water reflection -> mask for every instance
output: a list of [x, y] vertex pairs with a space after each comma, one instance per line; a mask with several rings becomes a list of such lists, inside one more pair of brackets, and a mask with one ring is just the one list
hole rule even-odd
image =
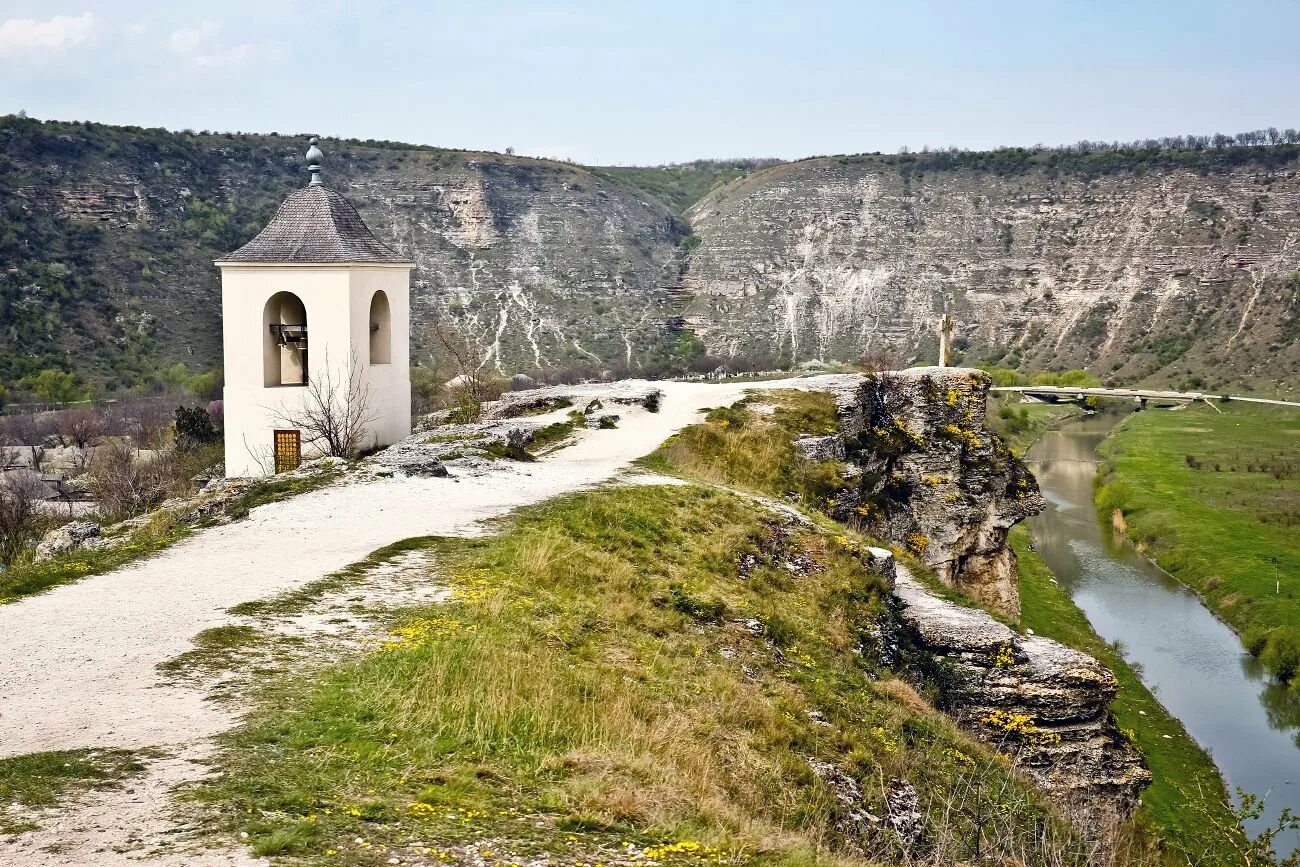
[[[1092, 487], [1096, 469], [1095, 448], [1121, 416], [1098, 414], [1046, 435], [1027, 455], [1049, 504], [1045, 512], [1030, 522], [1037, 550], [1104, 639], [1123, 642], [1127, 658], [1141, 665], [1142, 679], [1216, 761], [1230, 786], [1267, 796], [1267, 821], [1284, 806], [1300, 811], [1300, 693], [1270, 681], [1231, 630], [1213, 616], [1190, 591], [1147, 561], [1099, 519], [1092, 505]], [[1284, 852], [1300, 844], [1299, 833], [1280, 843]]]

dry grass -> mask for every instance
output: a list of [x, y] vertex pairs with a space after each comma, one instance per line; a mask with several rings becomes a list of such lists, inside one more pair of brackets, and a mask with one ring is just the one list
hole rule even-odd
[[[855, 830], [835, 790], [812, 769], [810, 758], [838, 768], [860, 788], [863, 809], [885, 817], [884, 789], [892, 778], [907, 778], [919, 792], [929, 842], [910, 856], [923, 863], [953, 864], [985, 853], [1032, 862], [1033, 845], [1054, 845], [1063, 864], [1084, 864], [1083, 845], [1003, 760], [924, 708], [913, 692], [874, 683], [875, 666], [858, 652], [864, 630], [883, 614], [880, 578], [861, 564], [851, 547], [819, 532], [779, 530], [750, 501], [717, 491], [673, 485], [595, 492], [524, 510], [498, 538], [438, 541], [435, 555], [455, 593], [450, 603], [407, 613], [396, 628], [400, 638], [362, 660], [284, 685], [231, 744], [224, 778], [202, 794], [253, 839], [258, 851], [290, 853], [310, 861], [332, 847], [329, 863], [358, 864], [401, 847], [410, 835], [448, 847], [490, 835], [517, 856], [546, 852], [569, 864], [630, 842], [639, 848], [682, 839], [717, 849], [723, 860], [818, 864], [894, 861], [908, 856], [892, 832]], [[819, 565], [806, 575], [789, 571], [785, 559], [794, 551]], [[757, 560], [743, 579], [737, 565], [743, 555]]]

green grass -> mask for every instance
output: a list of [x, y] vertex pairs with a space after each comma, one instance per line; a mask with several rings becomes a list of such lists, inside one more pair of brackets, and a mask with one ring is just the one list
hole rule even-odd
[[[839, 430], [834, 398], [827, 393], [780, 389], [709, 411], [704, 423], [685, 428], [641, 462], [655, 471], [677, 474], [706, 483], [737, 487], [769, 496], [789, 497], [811, 509], [820, 509], [844, 483], [839, 466], [832, 462], [814, 462], [801, 459], [794, 450], [794, 440], [803, 435], [824, 435]], [[750, 407], [756, 401], [776, 405], [771, 415], [757, 415]]]
[[359, 578], [378, 566], [408, 552], [432, 547], [437, 541], [431, 537], [413, 537], [379, 548], [366, 557], [341, 569], [289, 591], [267, 598], [240, 603], [228, 609], [228, 613], [239, 616], [265, 618], [290, 616], [301, 612], [321, 598], [351, 585]]
[[133, 533], [129, 542], [107, 549], [74, 551], [42, 563], [21, 563], [0, 573], [0, 604], [4, 604], [91, 576], [110, 572], [159, 552], [192, 533], [192, 529], [177, 523], [171, 515], [163, 513]]
[[1120, 654], [1099, 636], [1066, 591], [1054, 582], [1045, 561], [1029, 547], [1030, 533], [1024, 525], [1012, 529], [1010, 541], [1018, 559], [1022, 610], [1020, 626], [1094, 656], [1114, 672], [1120, 688], [1111, 708], [1121, 729], [1126, 732], [1145, 758], [1154, 778], [1151, 785], [1143, 794], [1139, 816], [1154, 828], [1170, 851], [1172, 863], [1235, 864], [1240, 845], [1244, 843], [1216, 765], [1179, 723], [1155, 698]]
[[710, 192], [738, 178], [748, 175], [761, 164], [775, 162], [768, 160], [704, 160], [686, 164], [652, 167], [591, 167], [592, 173], [647, 193], [670, 207], [679, 216]]
[[1128, 535], [1140, 549], [1181, 582], [1195, 590], [1213, 611], [1238, 632], [1261, 636], [1269, 629], [1300, 626], [1300, 411], [1229, 403], [1216, 409], [1202, 405], [1176, 412], [1150, 411], [1131, 415], [1100, 447], [1104, 462], [1097, 499], [1103, 510], [1121, 510]]
[[[437, 540], [433, 580], [455, 588], [449, 603], [407, 611], [391, 640], [362, 658], [273, 685], [248, 723], [226, 741], [221, 775], [196, 793], [234, 830], [248, 832], [254, 852], [295, 857], [303, 863], [371, 864], [432, 850], [460, 860], [484, 838], [503, 862], [548, 853], [566, 863], [608, 861], [666, 843], [689, 843], [679, 862], [843, 863], [863, 857], [842, 829], [843, 811], [832, 789], [811, 770], [808, 758], [833, 764], [862, 788], [864, 807], [881, 816], [885, 781], [903, 776], [916, 786], [942, 856], [954, 860], [989, 857], [1081, 863], [1077, 841], [1005, 761], [968, 737], [859, 652], [863, 633], [885, 614], [882, 579], [862, 564], [851, 540], [815, 529], [781, 528], [751, 500], [691, 485], [622, 488], [585, 493], [518, 511], [498, 537]], [[868, 839], [869, 857], [892, 863], [901, 857], [889, 834]], [[816, 565], [793, 575], [784, 562], [795, 553]]]
[[34, 753], [0, 759], [0, 834], [16, 834], [36, 828], [37, 824], [21, 816], [15, 816], [13, 806], [34, 809], [53, 806], [70, 797], [88, 791], [112, 788], [144, 770], [143, 752], [127, 750], [84, 750], [75, 750]]
[[1020, 404], [1018, 396], [1006, 396], [994, 394], [988, 398], [986, 426], [999, 435], [1008, 446], [1018, 455], [1023, 455], [1045, 432], [1080, 416], [1084, 411], [1075, 404], [1058, 404], [1044, 403]]
[[230, 504], [226, 511], [229, 516], [236, 519], [246, 517], [253, 508], [282, 500], [322, 488], [343, 476], [343, 469], [329, 468], [302, 477], [294, 478], [271, 476], [259, 482]]
[[228, 624], [211, 628], [198, 633], [192, 640], [193, 648], [158, 665], [156, 669], [165, 674], [179, 674], [193, 671], [212, 672], [228, 668], [233, 660], [238, 658], [241, 652], [254, 645], [261, 643], [265, 637], [261, 630], [247, 625]]

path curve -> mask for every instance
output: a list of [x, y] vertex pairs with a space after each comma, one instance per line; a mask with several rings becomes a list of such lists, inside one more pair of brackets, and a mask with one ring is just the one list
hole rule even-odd
[[228, 729], [235, 720], [196, 689], [165, 681], [154, 666], [189, 649], [193, 635], [228, 621], [230, 606], [298, 587], [361, 559], [379, 547], [417, 535], [469, 535], [479, 522], [520, 507], [607, 481], [698, 417], [701, 408], [734, 402], [747, 389], [770, 383], [718, 384], [662, 382], [664, 398], [660, 412], [652, 414], [638, 407], [624, 411], [619, 429], [581, 432], [577, 443], [533, 464], [502, 463], [481, 475], [458, 478], [400, 478], [336, 485], [255, 509], [246, 520], [201, 531], [152, 558], [0, 608], [0, 757], [43, 751], [95, 747], [131, 748], [188, 742]]

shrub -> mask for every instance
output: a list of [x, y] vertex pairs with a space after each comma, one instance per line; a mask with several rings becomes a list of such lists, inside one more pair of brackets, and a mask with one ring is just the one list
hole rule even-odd
[[1033, 375], [1031, 379], [1031, 385], [1086, 388], [1091, 387], [1099, 387], [1102, 383], [1085, 369], [1074, 369], [1059, 372], [1040, 372]]
[[1131, 485], [1124, 480], [1120, 479], [1102, 485], [1097, 491], [1095, 499], [1098, 508], [1108, 514], [1117, 510], [1123, 512], [1132, 498], [1133, 492]]
[[34, 476], [25, 472], [11, 474], [0, 473], [0, 566], [11, 567], [23, 554], [29, 544], [39, 537], [45, 523], [38, 507], [39, 495], [38, 485]]
[[1269, 673], [1280, 680], [1289, 681], [1300, 671], [1300, 627], [1292, 626], [1280, 626], [1270, 632], [1259, 659]]
[[201, 445], [217, 442], [220, 437], [208, 411], [201, 407], [177, 406], [175, 412], [175, 435], [177, 447], [187, 452]]
[[75, 374], [53, 368], [49, 368], [22, 379], [21, 384], [41, 400], [53, 403], [70, 403], [84, 398], [87, 393], [79, 384]]
[[189, 483], [187, 469], [176, 450], [161, 451], [147, 459], [138, 458], [132, 449], [118, 442], [97, 450], [89, 475], [89, 487], [99, 504], [100, 513], [109, 521], [120, 520], [141, 514], [157, 506], [170, 496], [178, 492]]
[[1027, 381], [1026, 377], [1018, 371], [1010, 368], [987, 365], [983, 365], [978, 368], [987, 373], [990, 377], [994, 386], [1003, 387], [1008, 387], [1025, 385]]
[[1259, 657], [1266, 645], [1269, 637], [1270, 629], [1260, 626], [1252, 626], [1243, 633], [1243, 643], [1248, 651], [1252, 656]]

